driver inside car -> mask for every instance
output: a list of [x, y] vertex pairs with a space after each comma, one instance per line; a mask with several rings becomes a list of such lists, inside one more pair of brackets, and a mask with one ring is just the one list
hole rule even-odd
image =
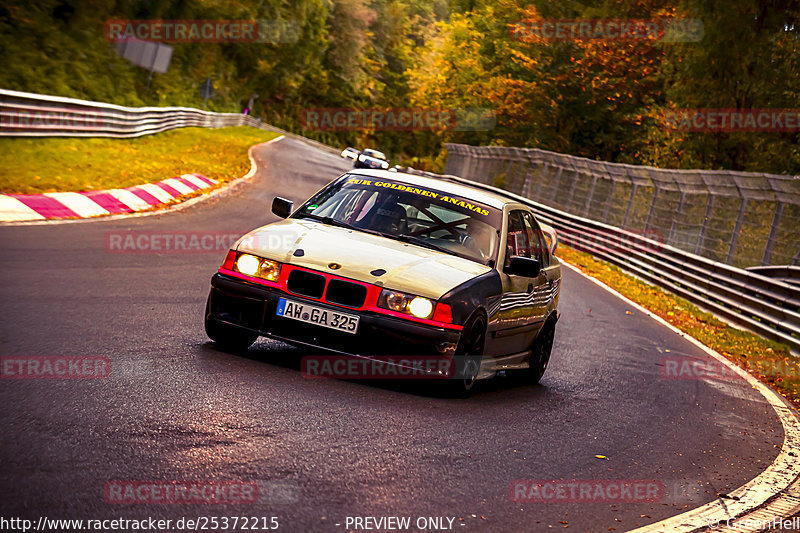
[[378, 194], [372, 196], [366, 204], [362, 213], [356, 220], [356, 227], [364, 227], [384, 233], [395, 235], [401, 235], [407, 233], [407, 214], [405, 208], [397, 203], [399, 197], [395, 195]]

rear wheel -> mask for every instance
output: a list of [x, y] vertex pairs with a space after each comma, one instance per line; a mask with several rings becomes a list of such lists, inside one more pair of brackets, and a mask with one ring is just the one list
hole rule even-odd
[[464, 328], [454, 360], [455, 373], [447, 382], [448, 391], [452, 395], [458, 397], [467, 397], [473, 389], [477, 380], [483, 355], [486, 327], [486, 321], [482, 315], [475, 315]]
[[233, 351], [243, 351], [250, 347], [258, 338], [257, 334], [245, 329], [219, 322], [211, 317], [210, 310], [210, 295], [206, 305], [205, 318], [205, 330], [209, 338], [210, 338], [224, 350]]
[[528, 371], [529, 381], [534, 384], [538, 383], [543, 376], [548, 365], [552, 349], [554, 339], [555, 327], [555, 323], [547, 323], [532, 344], [531, 351], [530, 367]]

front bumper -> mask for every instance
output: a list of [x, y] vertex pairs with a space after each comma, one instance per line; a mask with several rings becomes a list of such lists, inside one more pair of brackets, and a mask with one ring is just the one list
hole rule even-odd
[[[231, 324], [282, 341], [327, 352], [367, 357], [382, 355], [452, 355], [460, 338], [461, 332], [384, 315], [371, 311], [358, 311], [312, 300], [274, 288], [239, 279], [217, 272], [212, 278], [212, 288], [209, 297], [208, 318], [224, 323]], [[276, 312], [278, 301], [282, 297], [330, 310], [360, 316], [357, 334], [347, 333], [278, 316]]]

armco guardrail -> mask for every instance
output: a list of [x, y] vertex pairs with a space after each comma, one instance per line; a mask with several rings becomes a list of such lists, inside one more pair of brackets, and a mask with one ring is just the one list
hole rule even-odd
[[[800, 352], [800, 287], [786, 282], [699, 256], [649, 238], [637, 232], [630, 231], [553, 208], [520, 195], [482, 183], [449, 175], [443, 177], [507, 195], [532, 208], [542, 222], [556, 229], [559, 240], [574, 248], [588, 252], [656, 285], [666, 289], [733, 323], [738, 324], [766, 337], [788, 344], [794, 352]], [[439, 177], [444, 176], [408, 169], [410, 173]]]
[[129, 138], [152, 134], [178, 128], [195, 126], [215, 128], [233, 126], [245, 126], [263, 127], [260, 121], [248, 115], [233, 113], [218, 113], [183, 107], [128, 107], [63, 97], [43, 95], [0, 89], [0, 136], [50, 137], [55, 136], [84, 137], [108, 137]]
[[0, 137], [99, 137], [132, 138], [184, 127], [199, 127], [216, 128], [236, 126], [250, 126], [275, 132], [298, 140], [328, 152], [338, 154], [339, 150], [313, 140], [298, 136], [260, 121], [252, 116], [234, 113], [218, 113], [184, 107], [127, 107], [98, 102], [0, 89]]
[[644, 234], [655, 235], [671, 246], [716, 261], [741, 267], [764, 265], [800, 265], [800, 240], [796, 231], [800, 226], [800, 177], [728, 171], [658, 169], [650, 167], [602, 162], [537, 149], [498, 147], [479, 147], [447, 143], [448, 157], [445, 172], [490, 185], [495, 185], [538, 202], [573, 214]]
[[762, 266], [750, 267], [746, 270], [753, 272], [796, 285], [800, 285], [800, 266], [790, 266], [784, 265], [782, 266]]

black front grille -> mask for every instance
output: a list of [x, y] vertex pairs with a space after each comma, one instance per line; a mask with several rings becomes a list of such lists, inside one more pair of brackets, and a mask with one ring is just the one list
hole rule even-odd
[[361, 307], [366, 299], [367, 289], [364, 285], [334, 279], [330, 281], [326, 294], [326, 301], [350, 307]]
[[288, 275], [287, 288], [290, 292], [314, 298], [321, 298], [323, 294], [325, 285], [325, 277], [321, 275], [307, 272], [300, 270], [294, 270]]

